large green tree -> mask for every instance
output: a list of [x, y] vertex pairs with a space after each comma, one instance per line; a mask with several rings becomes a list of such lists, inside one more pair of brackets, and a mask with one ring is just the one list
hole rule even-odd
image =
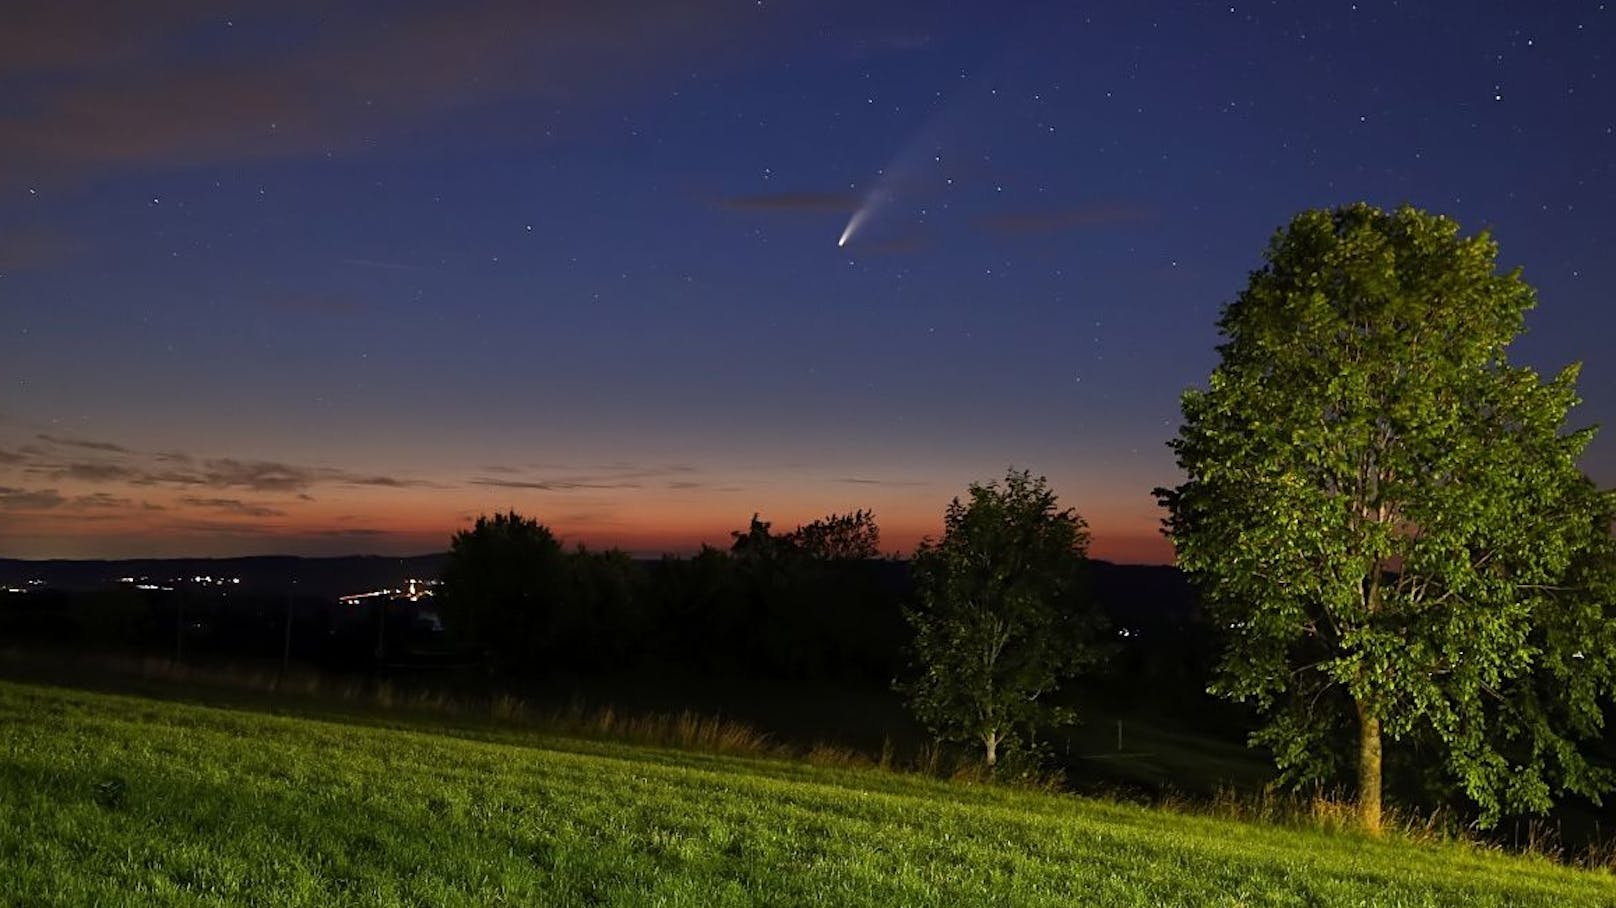
[[1593, 433], [1563, 429], [1575, 401], [1575, 365], [1548, 381], [1505, 357], [1536, 297], [1517, 271], [1500, 272], [1489, 235], [1462, 236], [1456, 222], [1406, 206], [1390, 212], [1360, 205], [1301, 213], [1270, 242], [1265, 264], [1221, 316], [1221, 359], [1206, 388], [1183, 395], [1183, 428], [1171, 444], [1187, 481], [1159, 493], [1180, 566], [1196, 581], [1227, 639], [1213, 691], [1256, 704], [1268, 721], [1253, 739], [1271, 749], [1286, 779], [1298, 784], [1331, 780], [1355, 749], [1359, 816], [1370, 831], [1381, 826], [1383, 738], [1417, 741], [1443, 756], [1448, 779], [1473, 800], [1488, 824], [1507, 811], [1542, 811], [1557, 790], [1597, 796], [1611, 778], [1585, 758], [1577, 742], [1597, 735], [1613, 681], [1610, 621], [1610, 495], [1593, 488], [1575, 464]]
[[922, 541], [912, 562], [916, 602], [905, 614], [913, 630], [917, 676], [905, 686], [913, 712], [937, 737], [981, 746], [985, 762], [993, 767], [1004, 749], [1033, 744], [1037, 726], [1070, 722], [1072, 714], [1045, 702], [1062, 681], [1096, 660], [1100, 650], [1090, 642], [1097, 620], [1082, 581], [1089, 536], [1083, 519], [1070, 509], [1060, 509], [1045, 479], [1012, 469], [1002, 482], [969, 485], [967, 500], [954, 499], [946, 509], [942, 539]]

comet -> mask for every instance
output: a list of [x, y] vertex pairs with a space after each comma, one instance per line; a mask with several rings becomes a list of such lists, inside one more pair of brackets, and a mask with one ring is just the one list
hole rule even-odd
[[849, 219], [837, 242], [838, 248], [845, 247], [864, 224], [892, 199], [892, 193], [887, 187], [886, 171], [881, 171], [877, 185], [865, 198]]
[[873, 229], [874, 222], [883, 220], [895, 203], [932, 195], [952, 184], [943, 167], [945, 142], [944, 136], [955, 117], [956, 104], [951, 104], [942, 112], [934, 115], [902, 145], [886, 166], [876, 171], [873, 184], [849, 219], [837, 241], [838, 248], [849, 246], [861, 232]]
[[853, 214], [841, 234], [837, 242], [838, 247], [845, 247], [848, 242], [867, 217], [871, 209], [871, 200], [866, 200]]
[[[940, 104], [905, 141], [885, 167], [876, 172], [872, 187], [852, 214], [838, 238], [836, 246], [844, 249], [863, 231], [874, 228], [872, 222], [884, 220], [882, 216], [895, 202], [936, 195], [954, 185], [952, 161], [967, 158], [967, 150], [956, 147], [982, 131], [971, 127], [994, 90], [992, 81], [978, 75], [970, 80], [963, 92]], [[956, 148], [945, 165], [945, 147]]]

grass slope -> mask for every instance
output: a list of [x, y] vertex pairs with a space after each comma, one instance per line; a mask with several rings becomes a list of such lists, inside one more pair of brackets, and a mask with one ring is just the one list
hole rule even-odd
[[273, 716], [0, 682], [0, 903], [20, 905], [751, 905], [755, 904], [914, 905], [1616, 905], [1613, 877], [1456, 846], [1418, 845], [1209, 819], [1061, 796], [940, 782], [916, 776], [539, 737], [522, 744], [404, 729]]

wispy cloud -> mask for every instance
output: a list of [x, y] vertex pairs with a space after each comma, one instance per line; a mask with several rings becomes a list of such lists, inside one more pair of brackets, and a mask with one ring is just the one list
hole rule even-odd
[[[468, 480], [468, 484], [487, 487], [549, 491], [632, 489], [642, 488], [645, 481], [697, 472], [692, 466], [677, 464], [648, 467], [617, 463], [606, 465], [592, 471], [560, 475], [495, 477], [479, 476]], [[512, 469], [511, 474], [521, 473]]]
[[481, 478], [472, 478], [469, 483], [473, 485], [503, 488], [551, 491], [622, 489], [636, 489], [642, 487], [641, 483], [633, 481], [621, 481], [578, 479], [528, 480]]
[[7, 487], [0, 487], [0, 510], [28, 511], [51, 510], [61, 507], [67, 500], [55, 489], [31, 490]]
[[916, 480], [886, 479], [862, 477], [840, 477], [835, 480], [837, 483], [871, 486], [906, 487], [928, 487], [931, 483]]
[[424, 480], [404, 479], [396, 477], [375, 475], [362, 475], [344, 472], [340, 481], [344, 484], [358, 486], [372, 486], [390, 488], [410, 488], [431, 486], [432, 484]]
[[0, 452], [0, 466], [20, 467], [25, 474], [43, 478], [93, 484], [125, 483], [130, 485], [181, 488], [239, 489], [267, 493], [304, 493], [317, 486], [328, 485], [400, 489], [437, 487], [428, 480], [268, 460], [229, 458], [202, 458], [183, 452], [144, 453], [113, 442], [39, 434], [46, 447], [30, 446]]
[[127, 453], [128, 449], [120, 445], [110, 442], [58, 436], [41, 433], [36, 438], [54, 445], [115, 453]]
[[270, 461], [247, 461], [224, 458], [205, 461], [200, 475], [204, 484], [212, 487], [225, 488], [239, 487], [256, 491], [295, 492], [307, 488], [316, 481], [319, 470]]
[[0, 487], [0, 510], [39, 512], [50, 511], [52, 520], [62, 519], [95, 520], [117, 519], [125, 513], [140, 509], [160, 509], [159, 506], [136, 502], [130, 498], [105, 492], [97, 492], [69, 497], [54, 488], [33, 490], [10, 487]]
[[71, 506], [83, 508], [96, 508], [125, 509], [133, 506], [134, 502], [129, 498], [101, 492], [74, 497]]
[[[741, 33], [774, 17], [766, 10], [747, 17], [720, 0], [697, 0], [676, 4], [610, 0], [553, 0], [543, 3], [478, 0], [452, 4], [405, 4], [392, 11], [384, 27], [354, 10], [297, 0], [227, 13], [209, 4], [174, 0], [132, 4], [104, 0], [57, 0], [43, 4], [7, 4], [0, 8], [0, 71], [11, 70], [16, 93], [0, 120], [0, 173], [92, 172], [127, 166], [169, 166], [288, 157], [360, 149], [433, 120], [502, 100], [544, 97], [549, 110], [649, 76], [672, 59], [710, 59], [719, 50], [748, 46]], [[278, 42], [253, 42], [226, 20], [232, 18], [274, 20]]]
[[135, 6], [102, 0], [55, 0], [45, 4], [8, 4], [0, 9], [0, 72], [31, 72], [37, 75], [108, 66], [150, 54], [162, 34], [201, 17], [204, 11], [195, 4], [165, 0]]
[[98, 462], [74, 462], [46, 467], [31, 468], [28, 472], [43, 475], [57, 479], [68, 479], [92, 483], [122, 481], [138, 482], [146, 475], [138, 470], [118, 464]]
[[222, 511], [249, 517], [259, 518], [284, 516], [284, 511], [264, 505], [249, 503], [230, 498], [214, 498], [182, 497], [179, 502], [190, 507]]

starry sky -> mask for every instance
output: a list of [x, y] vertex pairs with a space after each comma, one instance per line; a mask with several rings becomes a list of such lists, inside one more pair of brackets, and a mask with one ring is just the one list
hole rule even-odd
[[[1616, 425], [1616, 66], [1616, 11], [1593, 2], [927, 3], [579, 0], [356, 3], [57, 0], [0, 7], [0, 556], [22, 557], [416, 553], [439, 550], [477, 514], [512, 508], [543, 520], [569, 541], [652, 554], [723, 543], [756, 512], [783, 529], [831, 512], [873, 508], [891, 551], [938, 532], [947, 500], [1013, 466], [1038, 472], [1092, 525], [1094, 556], [1133, 562], [1170, 561], [1151, 490], [1179, 480], [1166, 442], [1178, 428], [1178, 395], [1213, 369], [1217, 311], [1241, 289], [1273, 232], [1303, 207], [1408, 202], [1495, 234], [1504, 267], [1520, 266], [1541, 297], [1513, 357], [1546, 371], [1584, 361], [1576, 424]], [[1616, 437], [1606, 430], [1583, 460], [1601, 485], [1616, 485]]]

